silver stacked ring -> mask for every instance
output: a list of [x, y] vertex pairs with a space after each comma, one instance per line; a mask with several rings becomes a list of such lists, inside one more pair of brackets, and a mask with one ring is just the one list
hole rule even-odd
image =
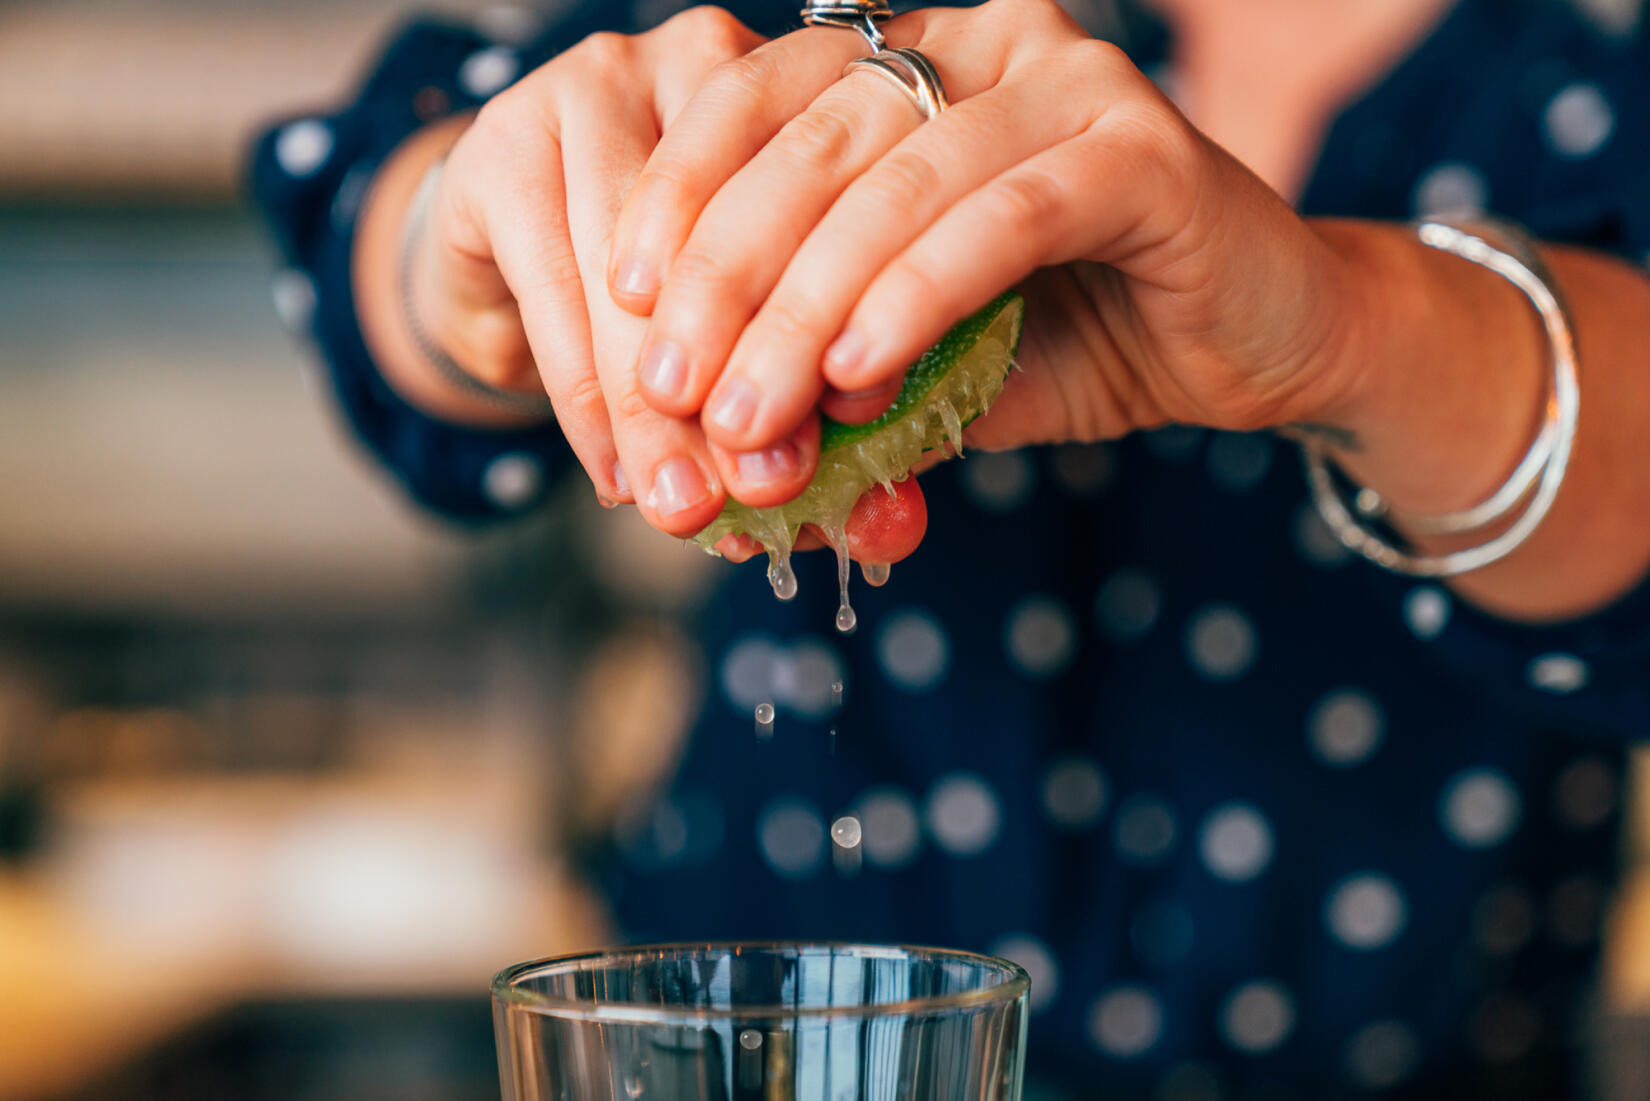
[[951, 105], [946, 90], [934, 66], [926, 56], [914, 48], [888, 49], [880, 25], [893, 17], [887, 0], [846, 0], [842, 2], [810, 4], [801, 11], [804, 22], [811, 26], [830, 26], [853, 30], [863, 37], [873, 52], [872, 56], [854, 59], [844, 70], [844, 76], [859, 68], [873, 72], [894, 84], [929, 121]]

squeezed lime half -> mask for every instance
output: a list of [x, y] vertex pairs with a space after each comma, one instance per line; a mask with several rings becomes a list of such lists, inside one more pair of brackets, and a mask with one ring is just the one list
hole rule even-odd
[[719, 516], [692, 540], [715, 555], [714, 545], [728, 535], [746, 534], [764, 546], [770, 560], [769, 577], [782, 600], [794, 595], [796, 585], [787, 561], [803, 524], [815, 524], [843, 557], [846, 552], [845, 524], [856, 502], [870, 488], [880, 484], [892, 494], [894, 481], [903, 480], [922, 455], [947, 443], [960, 455], [962, 427], [986, 412], [1001, 392], [1020, 342], [1025, 301], [1011, 290], [956, 326], [907, 371], [901, 390], [891, 407], [875, 420], [861, 425], [842, 424], [826, 418], [822, 426], [820, 459], [814, 477], [798, 497], [782, 505], [758, 509], [730, 499]]

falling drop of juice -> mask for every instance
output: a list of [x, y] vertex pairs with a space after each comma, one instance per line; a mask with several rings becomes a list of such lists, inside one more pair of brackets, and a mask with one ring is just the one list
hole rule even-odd
[[854, 849], [860, 844], [862, 837], [862, 829], [861, 824], [857, 818], [851, 815], [845, 815], [836, 819], [831, 826], [831, 836], [834, 843], [839, 847], [845, 849]]
[[763, 1044], [763, 1038], [761, 1032], [753, 1028], [743, 1029], [739, 1034], [738, 1040], [741, 1047], [748, 1051], [755, 1051]]
[[857, 616], [850, 604], [849, 591], [850, 563], [847, 538], [844, 527], [835, 527], [825, 532], [826, 537], [836, 554], [840, 602], [835, 621], [837, 629], [844, 634], [852, 632], [857, 627]]
[[832, 700], [833, 707], [841, 707], [843, 701], [844, 691], [844, 684], [842, 680], [838, 680], [833, 682], [831, 686]]
[[644, 1084], [640, 1076], [627, 1076], [624, 1081], [624, 1089], [626, 1094], [632, 1101], [641, 1096], [644, 1090]]
[[867, 584], [873, 587], [881, 587], [887, 584], [891, 575], [891, 565], [886, 563], [861, 563], [861, 569], [862, 575]]
[[775, 596], [782, 601], [789, 601], [797, 595], [797, 580], [789, 559], [789, 555], [785, 554], [776, 561], [770, 564], [767, 575]]
[[754, 714], [757, 737], [763, 739], [771, 738], [774, 730], [775, 712], [773, 704], [769, 702], [764, 702], [756, 706]]

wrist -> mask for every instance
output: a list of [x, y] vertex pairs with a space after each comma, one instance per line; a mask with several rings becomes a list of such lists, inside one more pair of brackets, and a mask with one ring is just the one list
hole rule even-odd
[[1376, 491], [1395, 508], [1415, 514], [1443, 514], [1470, 508], [1489, 498], [1509, 477], [1539, 432], [1549, 386], [1545, 337], [1538, 316], [1518, 290], [1493, 271], [1421, 244], [1411, 227], [1349, 222], [1313, 223], [1336, 257], [1332, 285], [1338, 320], [1323, 363], [1322, 399], [1304, 419], [1351, 478]]

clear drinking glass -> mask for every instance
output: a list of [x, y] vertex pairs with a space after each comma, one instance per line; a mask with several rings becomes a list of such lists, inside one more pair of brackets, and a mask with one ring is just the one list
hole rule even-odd
[[1022, 1086], [1029, 978], [1016, 964], [955, 951], [906, 947], [793, 943], [655, 945], [518, 964], [500, 973], [491, 986], [504, 1101], [1006, 1101], [1019, 1101]]

